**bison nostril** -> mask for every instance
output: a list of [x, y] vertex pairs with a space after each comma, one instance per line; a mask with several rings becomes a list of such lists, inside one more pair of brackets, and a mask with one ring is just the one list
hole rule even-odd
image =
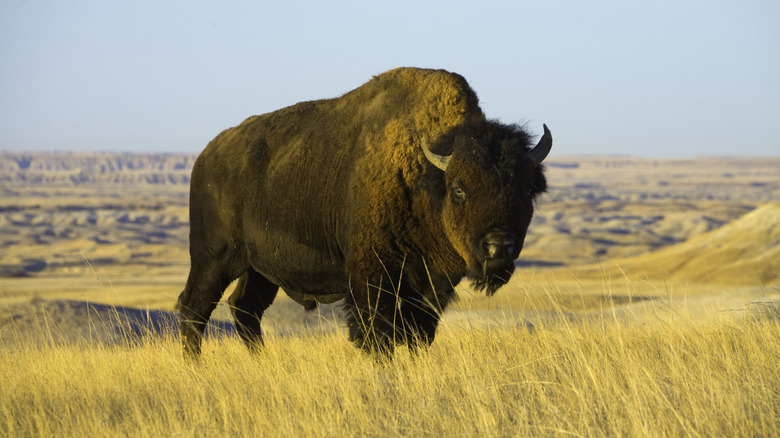
[[515, 247], [515, 242], [512, 240], [501, 241], [491, 240], [486, 240], [483, 244], [483, 248], [487, 257], [487, 258], [502, 259], [510, 258], [514, 255]]
[[514, 243], [509, 243], [511, 244], [507, 244], [505, 248], [506, 256], [506, 257], [511, 258], [514, 254], [515, 250], [515, 246]]

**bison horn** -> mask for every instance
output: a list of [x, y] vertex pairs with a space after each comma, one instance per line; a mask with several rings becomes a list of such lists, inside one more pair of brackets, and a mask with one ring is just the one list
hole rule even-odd
[[445, 172], [449, 164], [451, 156], [438, 155], [429, 150], [426, 139], [422, 139], [422, 148], [426, 158], [435, 166]]
[[529, 152], [529, 156], [537, 167], [546, 157], [549, 153], [551, 149], [552, 145], [552, 139], [550, 131], [545, 123], [543, 126], [544, 132], [543, 136], [539, 141], [537, 145]]

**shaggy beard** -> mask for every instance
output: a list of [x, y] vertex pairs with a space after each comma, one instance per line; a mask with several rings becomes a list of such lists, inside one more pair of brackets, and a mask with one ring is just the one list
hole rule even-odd
[[472, 286], [477, 292], [485, 291], [487, 296], [493, 295], [499, 288], [507, 283], [511, 277], [515, 269], [514, 260], [489, 260], [484, 261], [481, 265], [473, 266], [468, 277], [472, 282]]

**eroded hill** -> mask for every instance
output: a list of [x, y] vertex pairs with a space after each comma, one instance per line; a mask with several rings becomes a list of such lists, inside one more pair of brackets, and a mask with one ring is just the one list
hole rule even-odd
[[[55, 153], [20, 153], [2, 152], [0, 160], [0, 277], [90, 276], [96, 270], [108, 276], [159, 275], [186, 275], [188, 264], [188, 185], [194, 154]], [[518, 264], [522, 267], [576, 267], [616, 259], [643, 255], [684, 242], [691, 238], [719, 228], [766, 203], [780, 201], [780, 158], [707, 158], [684, 160], [663, 160], [622, 157], [551, 157], [546, 161], [550, 190], [542, 197]]]
[[614, 259], [600, 265], [576, 270], [575, 275], [580, 278], [627, 275], [657, 280], [667, 278], [681, 283], [685, 282], [738, 285], [771, 284], [780, 282], [780, 203], [768, 203], [715, 230], [694, 236], [687, 241], [652, 252], [631, 257]]

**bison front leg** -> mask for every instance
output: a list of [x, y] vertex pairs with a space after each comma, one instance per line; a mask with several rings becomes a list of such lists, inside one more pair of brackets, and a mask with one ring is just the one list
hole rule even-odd
[[383, 289], [381, 284], [377, 286], [367, 284], [361, 288], [352, 290], [345, 302], [346, 319], [349, 331], [349, 339], [357, 347], [381, 361], [393, 356], [395, 340], [395, 313], [397, 296], [391, 291]]
[[440, 311], [435, 308], [429, 303], [421, 298], [407, 298], [402, 301], [401, 306], [401, 322], [403, 326], [405, 340], [411, 352], [415, 354], [428, 347], [434, 340], [437, 327], [440, 320]]

